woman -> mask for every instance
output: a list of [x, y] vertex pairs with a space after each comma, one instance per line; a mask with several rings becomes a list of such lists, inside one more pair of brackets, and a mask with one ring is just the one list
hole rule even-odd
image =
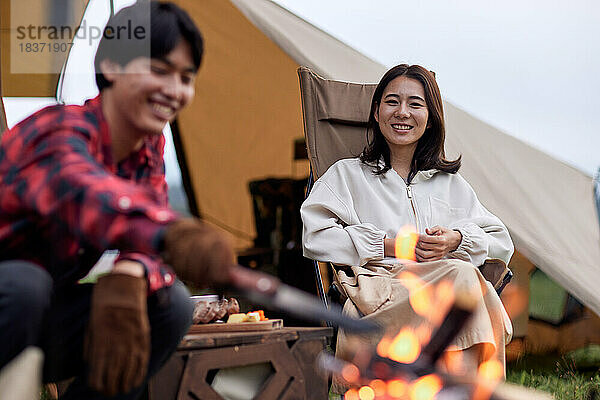
[[[452, 281], [456, 290], [467, 290], [477, 296], [478, 303], [474, 316], [452, 344], [452, 348], [477, 364], [494, 357], [504, 365], [504, 347], [512, 332], [510, 321], [497, 294], [475, 266], [482, 265], [486, 259], [496, 259], [508, 264], [514, 249], [505, 225], [480, 204], [472, 188], [457, 172], [461, 163], [460, 158], [451, 162], [445, 158], [444, 146], [445, 134], [442, 99], [433, 74], [421, 66], [403, 64], [390, 69], [382, 78], [374, 92], [369, 119], [370, 139], [360, 158], [339, 160], [317, 181], [301, 209], [304, 226], [303, 239], [304, 253], [307, 257], [350, 267], [339, 269], [338, 277], [348, 297], [343, 309], [350, 315], [373, 319], [395, 333], [405, 326], [417, 326], [421, 320], [409, 304], [407, 282], [403, 282], [401, 272], [410, 272], [417, 275], [428, 286], [444, 280]], [[405, 224], [415, 226], [419, 234], [415, 252], [417, 263], [400, 263], [394, 256], [394, 237]], [[337, 351], [339, 357], [347, 357], [351, 354], [350, 335], [341, 331], [338, 337]], [[371, 344], [377, 343], [382, 337], [356, 336], [357, 340]], [[343, 382], [334, 381], [334, 391], [343, 393]]]

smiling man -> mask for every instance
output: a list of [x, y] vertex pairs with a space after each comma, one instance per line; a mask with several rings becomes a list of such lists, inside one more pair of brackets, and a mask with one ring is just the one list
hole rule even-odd
[[[80, 106], [52, 106], [39, 111], [3, 134], [0, 146], [0, 369], [28, 346], [39, 346], [45, 353], [43, 378], [47, 383], [76, 376], [63, 399], [134, 399], [139, 397], [147, 380], [165, 363], [189, 327], [192, 309], [188, 292], [175, 275], [200, 285], [225, 283], [234, 257], [230, 245], [218, 232], [196, 220], [179, 218], [168, 206], [163, 157], [164, 144], [163, 129], [194, 96], [194, 79], [200, 65], [203, 49], [200, 33], [186, 12], [171, 3], [140, 2], [121, 11], [109, 20], [95, 58], [96, 81], [101, 94]], [[96, 285], [77, 284], [107, 248], [120, 251], [111, 273], [99, 278]]]

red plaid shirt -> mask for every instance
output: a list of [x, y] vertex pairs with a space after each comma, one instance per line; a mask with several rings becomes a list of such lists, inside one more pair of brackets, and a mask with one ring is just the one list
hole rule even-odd
[[0, 143], [0, 260], [19, 259], [30, 260], [44, 267], [52, 276], [56, 285], [71, 284], [87, 274], [105, 249], [118, 249], [121, 253], [119, 258], [139, 261], [145, 266], [150, 292], [173, 283], [174, 277], [158, 256], [159, 245], [166, 225], [178, 217], [168, 206], [163, 157], [165, 140], [162, 135], [146, 137], [141, 148], [117, 165], [113, 163], [109, 129], [101, 109], [101, 97], [99, 96], [80, 106], [51, 106], [37, 112], [3, 134]]

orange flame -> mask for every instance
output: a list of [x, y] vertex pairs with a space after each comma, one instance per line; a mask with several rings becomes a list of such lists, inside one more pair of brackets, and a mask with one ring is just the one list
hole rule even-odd
[[414, 311], [421, 316], [430, 319], [433, 312], [436, 309], [437, 305], [435, 304], [434, 293], [432, 286], [427, 284], [414, 273], [407, 271], [403, 271], [396, 276], [409, 291], [409, 302]]
[[400, 332], [393, 340], [389, 349], [389, 358], [402, 363], [412, 363], [418, 358], [421, 348], [420, 341], [412, 328], [405, 327]]
[[392, 341], [392, 339], [388, 337], [383, 337], [380, 341], [377, 346], [377, 354], [382, 357], [388, 357], [389, 355], [389, 351]]
[[495, 360], [489, 360], [481, 364], [478, 369], [478, 377], [485, 380], [490, 381], [497, 381], [502, 377], [504, 373], [504, 369], [502, 364], [500, 361], [493, 359]]
[[421, 316], [429, 319], [431, 315], [434, 308], [433, 291], [430, 285], [422, 285], [419, 289], [410, 291], [409, 297], [409, 301], [414, 311]]
[[435, 300], [436, 298], [435, 311], [431, 317], [431, 322], [436, 326], [440, 326], [445, 316], [449, 310], [451, 306], [454, 301], [454, 286], [452, 282], [448, 280], [443, 280], [436, 285], [435, 292]]
[[397, 276], [398, 279], [401, 280], [402, 285], [406, 287], [409, 292], [417, 290], [424, 286], [425, 284], [416, 274], [409, 271], [401, 271]]
[[428, 284], [415, 274], [409, 271], [402, 271], [397, 276], [403, 286], [407, 288], [409, 293], [409, 302], [415, 313], [425, 318], [435, 326], [440, 325], [454, 300], [454, 287], [452, 282], [445, 280], [441, 281], [436, 285]]
[[348, 365], [344, 366], [341, 372], [341, 375], [343, 379], [350, 383], [355, 382], [359, 379], [360, 375], [360, 373], [358, 369], [355, 365], [351, 364], [346, 364]]
[[442, 382], [440, 378], [436, 375], [431, 374], [422, 377], [415, 381], [411, 384], [410, 393], [410, 400], [433, 400], [436, 395], [442, 388]]
[[371, 387], [367, 386], [362, 386], [358, 391], [358, 395], [360, 400], [374, 400], [375, 396], [375, 392]]
[[418, 241], [418, 234], [413, 226], [405, 225], [399, 231], [396, 236], [395, 243], [395, 254], [396, 258], [401, 259], [407, 260], [416, 261], [415, 251], [416, 245]]
[[421, 345], [423, 345], [429, 342], [431, 338], [432, 332], [432, 331], [431, 327], [427, 324], [422, 324], [416, 328], [415, 332], [418, 338]]
[[447, 371], [452, 374], [461, 375], [466, 371], [463, 370], [464, 362], [464, 356], [463, 351], [457, 350], [446, 350], [442, 356], [442, 360], [444, 364]]
[[401, 380], [393, 380], [388, 382], [387, 388], [389, 396], [393, 398], [404, 398], [406, 395], [408, 391], [408, 387], [407, 383]]
[[386, 394], [386, 390], [387, 386], [385, 382], [381, 380], [377, 379], [370, 382], [369, 385], [374, 391], [375, 397], [384, 397]]
[[359, 400], [359, 395], [357, 390], [355, 389], [349, 389], [344, 395], [345, 400]]
[[504, 375], [504, 367], [500, 361], [493, 359], [494, 360], [489, 360], [481, 364], [478, 369], [477, 376], [477, 381], [478, 383], [474, 391], [472, 399], [477, 400], [482, 400], [489, 399], [496, 385]]
[[528, 296], [526, 292], [515, 285], [508, 285], [503, 291], [501, 299], [507, 312], [509, 316], [513, 319], [527, 309], [529, 300]]

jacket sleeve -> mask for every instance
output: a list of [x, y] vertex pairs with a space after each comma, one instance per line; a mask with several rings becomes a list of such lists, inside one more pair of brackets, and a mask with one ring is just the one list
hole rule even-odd
[[481, 204], [472, 188], [462, 177], [458, 176], [460, 188], [461, 203], [465, 204], [466, 216], [450, 224], [449, 228], [460, 231], [463, 240], [455, 251], [449, 253], [448, 257], [459, 259], [470, 262], [476, 266], [482, 265], [486, 259], [498, 259], [508, 264], [514, 251], [514, 247], [507, 228], [500, 219], [491, 213]]
[[[147, 146], [149, 146], [151, 159], [149, 159], [146, 167], [148, 170], [148, 186], [154, 194], [157, 204], [163, 207], [168, 207], [168, 188], [165, 177], [165, 166], [163, 158], [165, 142], [164, 135], [158, 135], [147, 140]], [[146, 271], [149, 293], [152, 293], [162, 287], [171, 285], [174, 281], [171, 276], [171, 272], [164, 264], [160, 257], [137, 252], [128, 251], [120, 253], [116, 261], [125, 260], [130, 260], [135, 261], [143, 265]]]
[[152, 150], [152, 159], [149, 163], [149, 167], [150, 171], [149, 176], [149, 183], [155, 193], [159, 204], [165, 207], [168, 207], [168, 186], [166, 180], [166, 172], [164, 159], [165, 139], [163, 135], [157, 135], [151, 139], [149, 145]]
[[140, 252], [152, 255], [157, 253], [159, 243], [166, 225], [176, 218], [176, 214], [160, 201], [159, 197], [152, 189], [118, 177], [97, 162], [89, 151], [87, 136], [83, 133], [75, 134], [71, 131], [56, 131], [49, 134], [38, 137], [28, 160], [22, 163], [17, 179], [23, 182], [14, 182], [22, 188], [16, 191], [27, 208], [44, 217], [64, 226], [77, 237], [101, 250], [109, 248], [118, 249], [123, 252]]
[[352, 266], [361, 266], [370, 261], [384, 259], [384, 244], [385, 232], [368, 223], [359, 223], [351, 208], [326, 182], [317, 181], [310, 194], [301, 207], [301, 215], [303, 223], [303, 250], [306, 257], [317, 260]]

